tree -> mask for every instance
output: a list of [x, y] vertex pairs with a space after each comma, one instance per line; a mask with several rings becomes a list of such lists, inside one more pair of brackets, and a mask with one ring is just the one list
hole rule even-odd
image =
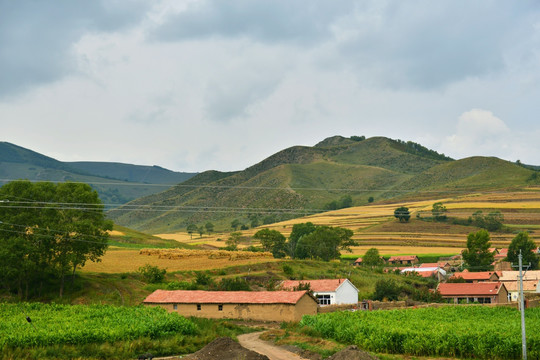
[[203, 234], [204, 234], [205, 230], [205, 229], [202, 225], [199, 228], [198, 226], [198, 230], [197, 230], [200, 236], [201, 238]]
[[509, 246], [508, 251], [507, 260], [514, 264], [518, 264], [518, 257], [521, 250], [523, 264], [526, 265], [530, 263], [531, 265], [530, 269], [534, 270], [538, 269], [539, 259], [538, 255], [536, 253], [537, 246], [533, 240], [529, 238], [529, 234], [526, 232], [521, 232], [516, 235]]
[[502, 229], [503, 225], [504, 218], [500, 211], [495, 211], [491, 212], [486, 216], [484, 216], [482, 211], [479, 210], [473, 213], [471, 222], [476, 226], [485, 229], [489, 231], [496, 231]]
[[383, 262], [382, 258], [380, 256], [378, 249], [374, 248], [370, 248], [364, 255], [362, 258], [362, 264], [368, 266], [378, 266], [382, 264]]
[[375, 292], [373, 298], [375, 300], [398, 300], [401, 291], [401, 287], [394, 280], [390, 279], [379, 279], [375, 284]]
[[231, 223], [231, 228], [235, 231], [241, 226], [241, 222], [237, 219], [234, 219]]
[[211, 222], [207, 222], [205, 225], [206, 232], [209, 234], [211, 234], [214, 230], [214, 224]]
[[186, 229], [186, 230], [190, 236], [192, 240], [192, 234], [198, 231], [200, 229], [197, 226], [197, 225], [191, 223], [190, 225], [189, 223]]
[[394, 210], [394, 216], [401, 222], [408, 222], [410, 218], [410, 213], [408, 208], [403, 206], [398, 208]]
[[229, 238], [226, 241], [227, 248], [231, 250], [236, 250], [240, 241], [242, 233], [240, 232], [235, 232], [231, 233]]
[[262, 229], [255, 233], [253, 237], [261, 242], [261, 244], [265, 251], [272, 252], [274, 258], [282, 258], [286, 256], [286, 238], [279, 231], [275, 230], [266, 229]]
[[[32, 183], [28, 181], [15, 181], [0, 187], [0, 197], [3, 201], [0, 211], [2, 236], [0, 242], [0, 283], [7, 290], [15, 289], [21, 298], [28, 298], [30, 287], [40, 295], [44, 281], [49, 277], [54, 276], [59, 280], [59, 297], [63, 295], [66, 274], [71, 271], [74, 276], [78, 267], [84, 266], [87, 260], [98, 261], [108, 246], [108, 230], [112, 230], [112, 222], [105, 219], [102, 203], [97, 194], [89, 185], [80, 183], [64, 183], [54, 184], [46, 182]], [[21, 198], [25, 199], [25, 204], [19, 203]]]
[[494, 254], [489, 250], [491, 246], [489, 233], [483, 229], [475, 233], [470, 233], [467, 238], [467, 247], [462, 253], [463, 258], [472, 271], [486, 271], [491, 269], [494, 258]]
[[447, 210], [445, 206], [444, 206], [442, 202], [437, 202], [433, 204], [432, 209], [432, 214], [433, 218], [437, 221], [445, 221], [447, 218], [446, 214]]
[[138, 271], [148, 283], [159, 283], [163, 281], [165, 277], [166, 271], [166, 269], [160, 269], [159, 267], [150, 265], [151, 264], [147, 264], [144, 266], [139, 268]]
[[372, 196], [371, 195], [368, 199], [368, 203], [372, 203], [374, 201], [374, 197]]
[[337, 227], [323, 226], [317, 226], [314, 231], [301, 237], [298, 242], [295, 253], [295, 257], [300, 258], [313, 258], [328, 261], [334, 259], [338, 259], [340, 256], [340, 250], [345, 250], [350, 251], [350, 246], [356, 245], [356, 242], [352, 238], [353, 232], [349, 229]]
[[289, 249], [289, 254], [292, 258], [296, 258], [296, 251], [298, 242], [300, 238], [311, 233], [311, 232], [315, 231], [315, 225], [310, 222], [304, 223], [294, 224], [289, 237], [288, 247]]

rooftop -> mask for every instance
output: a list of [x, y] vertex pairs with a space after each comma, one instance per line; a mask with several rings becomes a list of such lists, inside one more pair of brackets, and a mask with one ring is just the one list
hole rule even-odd
[[504, 285], [499, 282], [482, 282], [478, 283], [440, 283], [438, 288], [439, 293], [443, 296], [458, 296], [462, 295], [467, 296], [472, 296], [476, 295], [485, 296], [496, 295]]
[[230, 303], [253, 304], [296, 304], [303, 296], [307, 294], [307, 291], [263, 291], [259, 292], [251, 291], [213, 291], [191, 290], [156, 290], [143, 301], [145, 303], [186, 303], [205, 304], [210, 303], [219, 304]]
[[346, 281], [349, 281], [346, 279], [322, 279], [318, 280], [287, 280], [282, 282], [282, 289], [293, 289], [294, 287], [298, 287], [300, 283], [310, 283], [310, 289], [315, 292], [330, 292], [334, 291]]

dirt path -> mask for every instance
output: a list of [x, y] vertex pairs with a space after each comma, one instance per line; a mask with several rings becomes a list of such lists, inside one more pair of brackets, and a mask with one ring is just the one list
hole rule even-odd
[[248, 349], [259, 353], [267, 356], [271, 360], [298, 360], [305, 359], [298, 355], [274, 345], [268, 342], [259, 339], [259, 335], [263, 332], [255, 332], [257, 333], [252, 333], [240, 335], [237, 337], [239, 341], [240, 345]]

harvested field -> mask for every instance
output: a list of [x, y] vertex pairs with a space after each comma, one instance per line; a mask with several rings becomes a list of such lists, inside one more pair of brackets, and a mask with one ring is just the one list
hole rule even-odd
[[[202, 270], [217, 269], [232, 266], [278, 261], [270, 256], [248, 257], [242, 257], [244, 252], [230, 252], [229, 257], [209, 254], [218, 251], [210, 251], [186, 250], [187, 251], [196, 251], [198, 255], [179, 257], [175, 258], [159, 257], [159, 254], [140, 254], [138, 250], [110, 250], [102, 257], [102, 261], [98, 263], [89, 262], [80, 270], [84, 272], [107, 273], [116, 273], [135, 272], [141, 267], [147, 264], [167, 269], [168, 272], [175, 271]], [[242, 253], [242, 255], [234, 255], [234, 253]]]
[[[433, 254], [442, 255], [452, 255], [459, 254], [462, 248], [454, 247], [439, 247], [435, 246], [431, 247], [405, 246], [398, 246], [384, 245], [376, 247], [381, 255], [429, 255]], [[352, 253], [343, 252], [342, 255], [354, 255], [363, 256], [367, 250], [374, 246], [368, 245], [358, 246], [352, 247]]]

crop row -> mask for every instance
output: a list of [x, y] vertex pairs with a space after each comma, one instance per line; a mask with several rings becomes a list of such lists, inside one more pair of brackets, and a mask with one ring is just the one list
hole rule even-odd
[[[0, 304], [0, 349], [4, 347], [21, 347], [44, 346], [58, 344], [70, 344], [74, 345], [88, 343], [111, 342], [123, 340], [129, 340], [144, 337], [156, 338], [172, 334], [182, 334], [187, 335], [194, 334], [197, 330], [194, 323], [174, 313], [168, 313], [164, 309], [156, 307], [117, 307], [105, 305], [93, 305], [89, 306], [30, 303], [20, 304]], [[27, 316], [31, 321], [27, 321]]]
[[[521, 357], [522, 348], [521, 339], [520, 314], [516, 309], [475, 306], [451, 307], [365, 312], [342, 312], [303, 317], [301, 324], [313, 328], [326, 338], [331, 338], [344, 343], [355, 344], [367, 350], [384, 353], [393, 353], [428, 356], [440, 356], [494, 359], [517, 359]], [[540, 308], [527, 309], [526, 317], [528, 354], [530, 359], [540, 359]]]

